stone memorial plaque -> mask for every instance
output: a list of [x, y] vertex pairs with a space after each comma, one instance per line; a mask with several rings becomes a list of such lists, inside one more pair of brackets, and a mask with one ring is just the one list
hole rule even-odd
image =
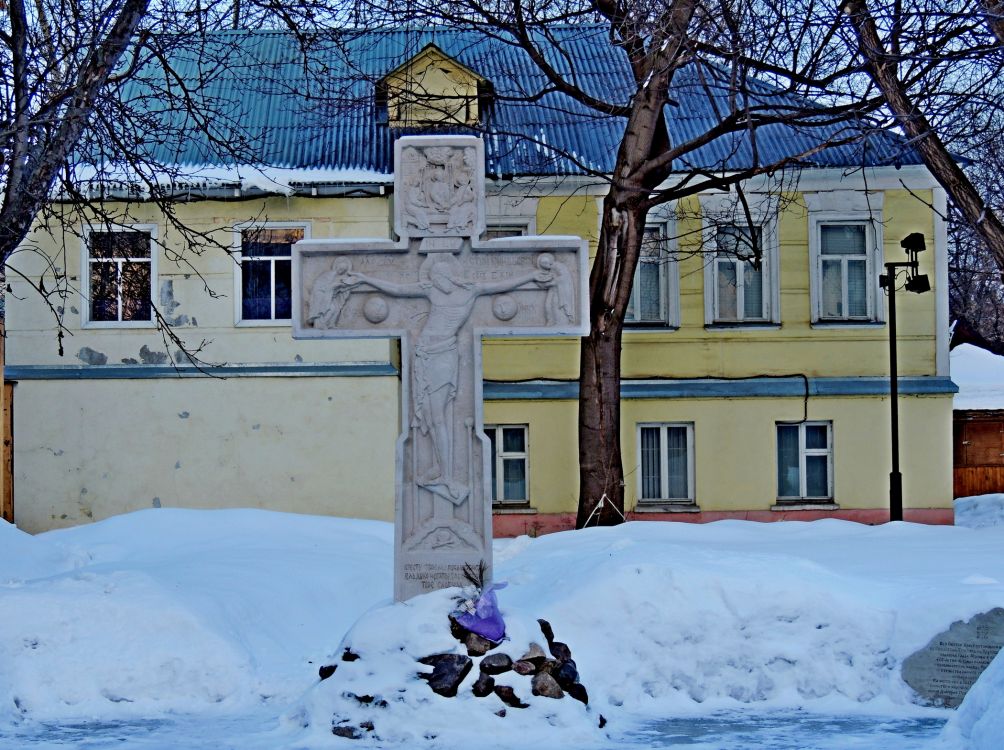
[[976, 615], [968, 621], [956, 621], [944, 632], [936, 636], [922, 649], [904, 660], [902, 667], [902, 678], [928, 705], [958, 707], [969, 690], [1004, 645], [1004, 608], [996, 608], [985, 613]]
[[417, 136], [400, 138], [395, 145], [394, 219], [398, 241], [383, 239], [306, 240], [296, 243], [293, 253], [293, 333], [296, 338], [400, 337], [402, 344], [402, 432], [397, 444], [395, 524], [395, 598], [399, 601], [440, 588], [466, 585], [463, 568], [484, 561], [491, 576], [491, 448], [483, 429], [481, 345], [483, 336], [518, 335], [536, 336], [581, 335], [587, 333], [587, 245], [581, 238], [560, 236], [518, 237], [479, 241], [485, 226], [484, 149], [481, 139], [468, 136]]

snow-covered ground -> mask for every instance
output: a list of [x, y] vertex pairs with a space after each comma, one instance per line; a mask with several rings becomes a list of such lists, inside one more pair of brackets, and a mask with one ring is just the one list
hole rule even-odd
[[[662, 747], [679, 734], [694, 748], [746, 748], [713, 732], [739, 716], [757, 737], [748, 747], [990, 750], [1004, 733], [1004, 658], [994, 661], [959, 712], [919, 707], [898, 675], [901, 661], [953, 622], [1004, 604], [1004, 526], [936, 527], [899, 523], [870, 527], [842, 521], [759, 523], [728, 521], [704, 525], [649, 522], [496, 542], [496, 578], [510, 584], [498, 594], [511, 639], [501, 649], [517, 657], [532, 639], [542, 642], [535, 619], [545, 617], [572, 651], [591, 703], [536, 700], [531, 708], [497, 717], [498, 699], [469, 696], [470, 675], [455, 700], [435, 696], [415, 675], [414, 658], [459, 646], [446, 629], [451, 593], [439, 592], [391, 606], [392, 526], [384, 523], [251, 511], [192, 511], [154, 509], [32, 537], [0, 522], [0, 748], [316, 748], [375, 744], [331, 736], [331, 715], [346, 711], [346, 685], [383, 693], [391, 705], [371, 714], [384, 747]], [[316, 674], [349, 644], [367, 667], [351, 678], [345, 667], [322, 683]], [[511, 676], [517, 693], [529, 696], [529, 678]], [[856, 732], [884, 738], [852, 744]], [[393, 700], [397, 687], [409, 688], [404, 700]], [[602, 732], [596, 724], [600, 713], [610, 722]]]
[[953, 405], [957, 410], [1004, 409], [1004, 358], [970, 344], [961, 344], [950, 352], [950, 363], [952, 380], [959, 386], [959, 392], [955, 395]]

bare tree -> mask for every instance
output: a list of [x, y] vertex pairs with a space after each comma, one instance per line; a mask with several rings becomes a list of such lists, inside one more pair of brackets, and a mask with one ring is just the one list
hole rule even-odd
[[[0, 4], [0, 170], [0, 263], [3, 267], [0, 287], [7, 288], [7, 273], [18, 273], [16, 264], [8, 263], [14, 253], [34, 250], [30, 235], [33, 226], [54, 232], [77, 231], [82, 225], [128, 223], [136, 205], [154, 203], [184, 241], [165, 249], [170, 260], [198, 273], [184, 255], [218, 247], [211, 236], [186, 225], [177, 218], [178, 184], [193, 183], [193, 172], [205, 164], [259, 165], [262, 161], [261, 141], [267, 134], [247, 130], [231, 102], [217, 90], [217, 82], [236, 66], [257, 69], [249, 80], [272, 90], [285, 85], [282, 75], [253, 59], [238, 37], [213, 33], [233, 23], [287, 25], [305, 49], [309, 30], [318, 11], [312, 0], [281, 7], [267, 0], [249, 0], [238, 9], [228, 0], [34, 0], [11, 0]], [[72, 290], [65, 269], [43, 255], [49, 271], [40, 278], [24, 278], [53, 310], [62, 353], [64, 303]], [[194, 354], [200, 347], [184, 344], [172, 327], [170, 318], [155, 303], [151, 312], [169, 344]], [[194, 131], [202, 134], [203, 149], [197, 154], [184, 153]]]
[[[729, 191], [736, 197], [735, 210], [753, 223], [744, 186], [754, 179], [777, 191], [777, 176], [805, 166], [893, 164], [931, 141], [906, 124], [920, 122], [912, 113], [904, 119], [875, 71], [890, 69], [885, 57], [863, 65], [857, 56], [880, 49], [874, 42], [855, 46], [845, 36], [847, 17], [835, 4], [822, 6], [814, 0], [347, 0], [328, 4], [327, 18], [351, 19], [368, 29], [435, 22], [471, 31], [530, 60], [538, 73], [503, 95], [580, 118], [589, 117], [620, 134], [617, 153], [607, 161], [588, 161], [536, 139], [540, 151], [606, 184], [597, 254], [589, 280], [590, 333], [582, 340], [579, 401], [580, 498], [578, 524], [620, 522], [624, 508], [624, 471], [620, 445], [621, 346], [627, 310], [645, 238], [648, 213], [662, 204], [676, 205], [708, 190]], [[240, 113], [228, 112], [225, 102], [210, 95], [214, 55], [219, 54], [222, 38], [202, 46], [188, 44], [186, 55], [195, 54], [208, 64], [195, 66], [198, 75], [178, 76], [164, 39], [137, 26], [93, 90], [100, 93], [83, 100], [89, 120], [78, 141], [88, 147], [69, 159], [67, 150], [52, 169], [39, 171], [36, 211], [44, 211], [45, 197], [60, 183], [65, 193], [79, 197], [80, 174], [60, 176], [60, 165], [83, 164], [80, 154], [115, 155], [114, 168], [140, 175], [137, 181], [151, 197], [163, 194], [164, 151], [145, 147], [145, 133], [158, 132], [163, 107], [149, 99], [153, 90], [176, 96], [194, 114], [179, 127], [197, 128], [216, 162], [250, 163], [254, 136], [240, 129]], [[981, 71], [982, 54], [995, 49], [999, 4], [992, 1], [937, 16], [943, 24], [930, 30], [921, 14], [892, 29], [889, 53], [898, 60], [910, 39], [915, 53], [897, 73], [910, 99], [935, 129], [950, 121], [949, 94], [985, 94], [971, 77], [959, 73]], [[16, 94], [40, 88], [51, 68], [46, 60], [69, 63], [71, 83], [89, 69], [80, 65], [105, 37], [110, 21], [71, 44], [74, 54], [46, 53], [42, 20], [32, 15], [37, 63], [25, 85], [10, 86], [8, 139], [39, 143], [43, 154], [60, 148], [48, 129], [62, 122], [63, 104], [50, 108], [52, 117], [39, 108], [38, 100]], [[234, 17], [245, 17], [248, 5], [178, 18], [171, 23], [191, 36], [234, 24]], [[592, 53], [625, 74], [613, 82], [590, 74]], [[314, 42], [284, 7], [270, 9], [297, 34], [305, 50]], [[12, 222], [3, 252], [17, 244], [33, 217], [30, 210], [20, 209], [27, 222]], [[12, 62], [22, 34], [11, 27], [6, 38]], [[238, 55], [215, 57], [215, 65], [254, 64]], [[109, 160], [95, 160], [101, 185], [109, 185]], [[137, 73], [150, 72], [144, 87], [126, 85]], [[198, 113], [215, 103], [223, 116], [206, 117]], [[888, 135], [891, 126], [899, 125], [911, 140]], [[316, 14], [297, 5], [297, 13], [308, 23]], [[511, 133], [514, 139], [534, 140], [534, 133]], [[755, 261], [760, 251], [755, 239], [749, 253]], [[22, 199], [8, 188], [12, 208]], [[945, 53], [936, 54], [934, 30]]]
[[[879, 89], [896, 122], [920, 153], [927, 167], [946, 191], [964, 221], [973, 228], [996, 259], [998, 266], [1004, 270], [1004, 223], [950, 151], [950, 144], [957, 138], [960, 125], [971, 130], [973, 121], [960, 122], [957, 111], [978, 111], [967, 105], [978, 99], [989, 105], [987, 113], [997, 119], [994, 130], [999, 138], [1003, 102], [1001, 73], [1004, 62], [1004, 20], [1000, 14], [1004, 5], [993, 0], [982, 0], [981, 4], [913, 2], [873, 3], [873, 10], [865, 0], [845, 0], [840, 6], [856, 33], [858, 50], [869, 77]], [[919, 61], [933, 60], [940, 63], [918, 74]]]
[[[621, 349], [625, 318], [643, 245], [648, 212], [663, 204], [675, 205], [708, 190], [731, 191], [736, 197], [736, 211], [751, 220], [743, 186], [756, 177], [769, 186], [770, 178], [803, 165], [864, 164], [878, 152], [890, 160], [907, 157], [908, 147], [890, 137], [879, 110], [884, 102], [878, 91], [861, 87], [860, 66], [838, 35], [843, 21], [835, 6], [825, 10], [812, 0], [716, 0], [710, 3], [693, 0], [555, 0], [531, 3], [513, 0], [412, 0], [403, 9], [373, 0], [353, 0], [356, 14], [363, 8], [369, 25], [437, 21], [454, 28], [470, 29], [509, 46], [531, 59], [541, 75], [519, 94], [527, 100], [567, 111], [588, 112], [600, 122], [613, 122], [621, 136], [616, 156], [601, 169], [562, 156], [606, 183], [598, 247], [589, 282], [590, 332], [581, 343], [579, 415], [580, 494], [577, 523], [617, 524], [624, 516], [624, 473], [620, 443]], [[582, 51], [583, 39], [608, 62], [607, 49], [616, 53], [614, 64], [629, 74], [623, 86], [600, 87], [589, 73], [588, 53]], [[577, 35], [567, 30], [598, 23], [606, 27], [605, 37], [586, 30]], [[758, 258], [760, 251], [754, 240], [751, 256]]]
[[[950, 313], [953, 323], [951, 346], [967, 343], [1004, 355], [1004, 276], [993, 254], [989, 252], [981, 235], [959, 215], [953, 206], [949, 204], [949, 299]], [[1004, 207], [1004, 188], [999, 177], [1004, 173], [1004, 139], [977, 137], [971, 160], [966, 166], [966, 173], [992, 208], [999, 211]]]

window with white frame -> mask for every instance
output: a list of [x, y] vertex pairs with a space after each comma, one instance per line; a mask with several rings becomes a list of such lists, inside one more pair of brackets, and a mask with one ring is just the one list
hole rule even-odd
[[527, 234], [527, 224], [523, 223], [489, 223], [484, 233], [483, 239], [487, 240], [511, 237], [518, 237]]
[[875, 223], [868, 221], [841, 221], [819, 220], [813, 226], [813, 279], [815, 295], [815, 319], [821, 321], [873, 321], [879, 318], [876, 292], [877, 274], [876, 267], [879, 263]]
[[238, 320], [242, 322], [289, 322], [292, 314], [291, 278], [291, 250], [294, 243], [308, 236], [308, 228], [303, 225], [268, 225], [244, 227], [239, 232], [239, 275], [237, 280], [238, 292]]
[[709, 323], [730, 323], [765, 322], [771, 319], [772, 293], [770, 282], [773, 260], [765, 248], [763, 227], [732, 224], [715, 226], [714, 255], [709, 268], [711, 276], [710, 283], [711, 311]]
[[525, 505], [529, 504], [528, 463], [528, 425], [486, 425], [484, 430], [491, 443], [491, 452], [492, 502], [496, 505], [503, 506], [508, 504]]
[[833, 475], [832, 422], [827, 422], [777, 423], [777, 445], [778, 485], [777, 493], [779, 501], [831, 502], [833, 497]]
[[639, 502], [671, 502], [694, 503], [693, 425], [689, 423], [668, 423], [664, 424], [638, 424], [639, 478]]
[[675, 321], [673, 301], [675, 289], [675, 280], [676, 266], [668, 247], [668, 240], [665, 225], [649, 225], [645, 229], [639, 260], [635, 271], [632, 292], [625, 315], [625, 323], [648, 325], [672, 325]]
[[153, 320], [153, 291], [155, 280], [155, 254], [153, 248], [155, 228], [150, 226], [88, 228], [84, 240], [85, 271], [84, 275], [85, 323], [100, 325], [150, 325]]

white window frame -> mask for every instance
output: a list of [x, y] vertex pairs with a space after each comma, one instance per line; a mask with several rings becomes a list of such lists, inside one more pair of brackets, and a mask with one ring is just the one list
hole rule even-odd
[[[778, 503], [832, 503], [834, 496], [834, 457], [833, 424], [830, 420], [812, 420], [803, 422], [776, 422], [775, 427], [775, 461], [776, 469], [780, 459], [779, 452], [778, 427], [798, 427], [799, 433], [799, 496], [787, 496], [777, 495]], [[808, 496], [807, 487], [806, 457], [825, 455], [827, 459], [827, 496]], [[827, 430], [827, 449], [806, 449], [805, 426], [825, 426]]]
[[[528, 507], [530, 502], [530, 459], [529, 424], [486, 424], [483, 431], [494, 430], [496, 435], [494, 456], [490, 459], [494, 462], [496, 479], [492, 503], [495, 508], [514, 507]], [[527, 498], [503, 500], [504, 490], [504, 459], [522, 459], [524, 464], [524, 473]], [[517, 429], [523, 431], [524, 441], [524, 450], [520, 452], [507, 452], [502, 449], [502, 433], [504, 429]]]
[[719, 260], [717, 256], [717, 232], [720, 227], [729, 226], [748, 228], [750, 224], [743, 220], [720, 221], [704, 216], [704, 239], [707, 255], [704, 265], [705, 326], [737, 326], [748, 327], [781, 324], [780, 307], [779, 247], [776, 214], [766, 215], [753, 215], [754, 225], [761, 229], [761, 275], [763, 286], [764, 317], [747, 319], [742, 317], [742, 275], [748, 260], [733, 259], [737, 274], [737, 319], [724, 319], [719, 316], [718, 289], [716, 273]]
[[[778, 189], [767, 192], [750, 190], [746, 185], [745, 205], [741, 205], [734, 189], [699, 195], [702, 218], [705, 326], [712, 328], [775, 326], [781, 323], [778, 213], [780, 208]], [[764, 286], [765, 317], [753, 320], [733, 319], [719, 319], [717, 312], [717, 281], [715, 277], [717, 249], [717, 228], [726, 225], [747, 227], [750, 223], [761, 228], [762, 278]], [[737, 264], [738, 269], [744, 264]]]
[[[234, 260], [234, 318], [236, 327], [287, 327], [292, 323], [290, 318], [281, 319], [275, 318], [275, 270], [273, 261], [271, 272], [271, 310], [273, 317], [269, 319], [242, 319], [243, 305], [242, 265], [244, 260], [255, 260], [258, 256], [243, 256], [242, 234], [248, 230], [267, 229], [294, 229], [299, 228], [304, 230], [304, 239], [311, 239], [311, 223], [300, 221], [269, 221], [267, 222], [250, 222], [234, 225], [233, 230], [232, 256]], [[260, 260], [285, 260], [286, 256], [269, 256]], [[291, 279], [291, 283], [296, 283], [296, 279]]]
[[486, 222], [486, 227], [485, 232], [502, 229], [517, 229], [521, 232], [519, 236], [525, 236], [534, 234], [534, 219], [516, 216], [510, 217], [501, 216], [499, 217], [490, 217]]
[[[80, 313], [82, 328], [156, 328], [156, 317], [153, 311], [157, 298], [155, 293], [158, 286], [158, 233], [159, 227], [155, 224], [102, 224], [84, 226], [82, 235], [80, 285], [82, 300]], [[91, 309], [90, 277], [91, 263], [89, 242], [92, 233], [107, 233], [109, 232], [141, 232], [148, 233], [150, 237], [150, 290], [151, 316], [150, 320], [137, 320], [95, 321], [90, 319]], [[121, 295], [120, 293], [119, 314], [121, 318]], [[147, 259], [137, 259], [141, 263]]]
[[[885, 322], [885, 307], [879, 284], [879, 272], [883, 263], [883, 217], [884, 193], [880, 191], [869, 193], [851, 190], [837, 190], [817, 193], [806, 193], [804, 197], [809, 211], [808, 223], [811, 323], [826, 326], [881, 324]], [[849, 224], [866, 225], [866, 271], [867, 316], [858, 317], [822, 318], [822, 278], [821, 227], [825, 225], [844, 225]], [[846, 273], [843, 281], [846, 288]]]
[[[633, 330], [648, 327], [660, 329], [668, 328], [678, 328], [680, 319], [679, 296], [679, 272], [674, 228], [675, 224], [672, 220], [659, 221], [646, 222], [646, 230], [656, 229], [660, 232], [663, 243], [664, 258], [654, 261], [647, 261], [640, 257], [634, 274], [632, 290], [624, 320], [625, 325]], [[639, 271], [642, 263], [653, 262], [659, 264], [660, 276], [660, 300], [661, 316], [656, 320], [639, 320], [633, 317], [633, 303], [639, 293], [641, 278]]]
[[[693, 422], [644, 422], [636, 424], [637, 485], [636, 496], [638, 505], [663, 504], [693, 505], [696, 501], [694, 426]], [[677, 428], [682, 427], [686, 429], [687, 453], [687, 478], [688, 498], [667, 498], [669, 477], [668, 466], [668, 441], [666, 435], [666, 428]], [[660, 428], [660, 470], [661, 492], [665, 497], [649, 498], [643, 496], [642, 449], [642, 428]]]

